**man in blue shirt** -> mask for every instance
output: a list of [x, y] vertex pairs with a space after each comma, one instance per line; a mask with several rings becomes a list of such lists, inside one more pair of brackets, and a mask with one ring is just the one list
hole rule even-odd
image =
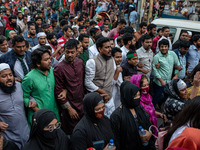
[[28, 27], [28, 33], [25, 35], [24, 36], [25, 40], [28, 41], [31, 46], [32, 47], [36, 46], [38, 43], [37, 37], [36, 34], [36, 29], [34, 24], [30, 24]]
[[196, 35], [195, 35], [192, 37], [193, 45], [190, 46], [187, 59], [188, 59], [188, 67], [187, 69], [188, 73], [192, 72], [192, 71], [196, 66], [199, 62], [200, 60], [200, 50], [199, 52], [200, 44], [200, 35], [198, 34]]
[[190, 46], [190, 42], [188, 41], [180, 41], [179, 48], [174, 50], [174, 51], [177, 55], [180, 63], [180, 67], [182, 68], [177, 67], [179, 68], [175, 67], [178, 71], [179, 70], [178, 80], [179, 79], [184, 79], [186, 75], [186, 63], [187, 65], [186, 60], [186, 55], [188, 52]]

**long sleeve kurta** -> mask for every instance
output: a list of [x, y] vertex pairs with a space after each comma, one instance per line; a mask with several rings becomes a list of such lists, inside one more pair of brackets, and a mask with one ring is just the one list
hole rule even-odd
[[8, 124], [8, 128], [3, 132], [2, 133], [4, 138], [13, 142], [21, 149], [26, 142], [28, 141], [29, 135], [30, 130], [29, 132], [28, 123], [25, 114], [23, 100], [23, 92], [21, 86], [22, 85], [18, 82], [16, 82], [16, 89], [14, 93], [8, 94], [4, 92], [0, 89], [0, 122], [4, 122]]
[[[74, 110], [75, 109], [81, 118], [83, 115], [83, 111], [82, 106], [83, 108], [84, 87], [84, 67], [82, 59], [76, 58], [74, 63], [72, 64], [69, 63], [64, 60], [57, 65], [54, 69], [55, 81], [55, 93], [56, 99], [60, 93], [61, 93], [63, 89], [66, 89], [67, 91], [66, 98], [64, 101], [58, 100], [57, 101], [61, 108], [65, 108], [61, 106], [64, 106], [68, 101]], [[78, 122], [80, 120], [72, 120], [69, 115], [67, 110], [65, 109], [61, 109], [62, 117], [63, 130], [68, 134], [71, 134], [73, 130], [73, 129]], [[66, 126], [65, 124], [66, 122]]]
[[[25, 76], [22, 82], [23, 94], [24, 102], [26, 107], [28, 107], [30, 99], [30, 96], [34, 98], [37, 104], [37, 107], [40, 109], [45, 108], [50, 110], [53, 111], [58, 119], [59, 121], [59, 115], [58, 108], [56, 103], [54, 94], [55, 80], [53, 72], [53, 71], [52, 67], [48, 72], [48, 74], [46, 75], [41, 71], [37, 69], [34, 69]], [[32, 121], [32, 116], [34, 112], [32, 109], [29, 109], [28, 112], [28, 121], [31, 125]]]

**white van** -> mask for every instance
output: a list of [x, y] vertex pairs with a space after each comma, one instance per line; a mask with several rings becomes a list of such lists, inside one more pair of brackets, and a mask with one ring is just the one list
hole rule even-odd
[[168, 26], [170, 29], [170, 33], [174, 36], [172, 37], [173, 43], [177, 41], [179, 38], [180, 34], [182, 30], [189, 31], [191, 31], [193, 36], [195, 34], [200, 34], [200, 22], [198, 21], [185, 20], [177, 19], [160, 18], [155, 20], [154, 19], [151, 23], [155, 24], [156, 26], [157, 24], [157, 28], [161, 28], [165, 26]]

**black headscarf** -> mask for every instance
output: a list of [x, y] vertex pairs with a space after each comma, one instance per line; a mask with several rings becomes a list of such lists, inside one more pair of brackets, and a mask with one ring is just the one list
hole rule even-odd
[[[113, 113], [111, 116], [112, 128], [114, 129], [117, 149], [127, 149], [144, 150], [148, 149], [149, 150], [154, 150], [155, 148], [155, 143], [152, 135], [151, 139], [149, 141], [149, 145], [146, 147], [143, 146], [138, 132], [139, 128], [141, 125], [144, 129], [148, 130], [151, 124], [150, 121], [149, 116], [145, 110], [140, 104], [136, 107], [133, 107], [134, 100], [134, 98], [139, 90], [141, 89], [129, 81], [124, 81], [121, 85], [120, 90], [122, 106], [117, 108]], [[132, 107], [135, 111], [137, 116], [137, 119], [134, 118], [130, 110]]]
[[124, 81], [121, 85], [120, 89], [121, 99], [122, 104], [128, 108], [133, 108], [133, 107], [134, 103], [133, 105], [134, 100], [133, 100], [137, 93], [140, 89], [139, 87], [128, 81]]
[[47, 109], [40, 109], [34, 113], [32, 120], [32, 125], [31, 129], [30, 136], [28, 143], [25, 145], [24, 150], [40, 149], [44, 150], [57, 150], [68, 149], [68, 140], [66, 136], [62, 130], [60, 129], [54, 129], [52, 132], [43, 130], [49, 123], [55, 119], [57, 119], [55, 114], [51, 111]]
[[103, 140], [104, 142], [104, 147], [108, 144], [110, 139], [114, 139], [114, 136], [111, 127], [110, 120], [105, 116], [101, 119], [97, 119], [95, 115], [94, 108], [99, 104], [100, 104], [103, 99], [98, 93], [89, 93], [84, 97], [83, 104], [84, 115], [83, 117], [79, 122], [74, 129], [71, 140], [73, 149], [75, 150], [78, 149], [86, 149], [90, 147], [93, 147], [93, 142]]
[[99, 103], [100, 102], [102, 101], [103, 103], [103, 98], [97, 93], [91, 93], [87, 94], [84, 98], [83, 103], [83, 107], [84, 115], [93, 122], [97, 122], [100, 120], [96, 118], [95, 114], [94, 109]]

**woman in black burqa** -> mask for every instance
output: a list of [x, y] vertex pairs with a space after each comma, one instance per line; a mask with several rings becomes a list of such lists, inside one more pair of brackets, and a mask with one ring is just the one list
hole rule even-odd
[[111, 127], [110, 121], [104, 114], [105, 107], [103, 99], [98, 93], [89, 93], [84, 97], [83, 104], [84, 116], [76, 126], [74, 129], [71, 140], [72, 144], [72, 150], [85, 150], [90, 147], [93, 147], [93, 142], [103, 140], [104, 142], [104, 148], [109, 142], [109, 140], [114, 138], [114, 136]]
[[26, 143], [23, 149], [24, 150], [68, 150], [69, 140], [63, 131], [59, 128], [56, 116], [53, 112], [47, 109], [40, 109], [34, 113], [32, 123], [29, 141]]
[[[155, 148], [155, 144], [153, 136], [151, 136], [151, 134], [148, 130], [151, 125], [150, 121], [149, 116], [145, 110], [140, 104], [140, 88], [137, 86], [128, 81], [124, 81], [121, 85], [120, 90], [121, 97], [121, 101], [122, 105], [115, 110], [111, 116], [111, 122], [113, 130], [115, 136], [116, 146], [118, 150], [132, 150], [130, 149], [139, 150], [154, 150]], [[138, 131], [139, 131], [139, 126], [142, 126], [146, 131], [146, 136], [141, 138]], [[144, 142], [147, 141], [149, 142], [148, 146], [143, 146], [142, 141], [143, 140]]]

